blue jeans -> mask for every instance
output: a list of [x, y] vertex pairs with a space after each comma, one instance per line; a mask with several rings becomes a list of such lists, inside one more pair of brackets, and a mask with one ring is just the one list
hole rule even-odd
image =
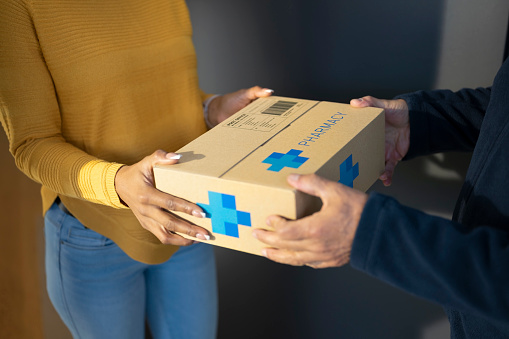
[[167, 262], [157, 265], [147, 265], [131, 259], [111, 240], [83, 226], [78, 220], [63, 211], [55, 203], [45, 216], [46, 262], [47, 288], [50, 299], [60, 316], [75, 338], [89, 339], [144, 338], [146, 320], [154, 338], [170, 338], [201, 339], [216, 337], [218, 312], [217, 289], [215, 262], [212, 247], [206, 244], [198, 244], [180, 248]]

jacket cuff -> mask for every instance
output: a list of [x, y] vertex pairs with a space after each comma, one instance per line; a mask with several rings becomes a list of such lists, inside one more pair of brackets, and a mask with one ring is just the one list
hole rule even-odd
[[428, 123], [425, 112], [422, 109], [421, 102], [418, 98], [418, 93], [410, 93], [397, 96], [393, 99], [403, 99], [407, 103], [409, 110], [410, 136], [410, 141], [409, 150], [403, 160], [406, 160], [414, 158], [418, 156], [429, 154], [429, 140]]
[[386, 201], [386, 197], [377, 193], [371, 192], [362, 213], [354, 239], [351, 252], [350, 263], [352, 267], [365, 272], [369, 266], [369, 262], [371, 255], [373, 241], [378, 237], [379, 230], [378, 227], [379, 212], [382, 211]]

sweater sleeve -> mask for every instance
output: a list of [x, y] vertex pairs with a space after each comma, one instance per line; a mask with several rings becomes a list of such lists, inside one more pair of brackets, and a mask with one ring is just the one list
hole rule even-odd
[[121, 203], [114, 186], [114, 180], [117, 170], [123, 165], [100, 160], [66, 142], [61, 131], [61, 113], [59, 109], [58, 97], [49, 71], [45, 63], [43, 52], [40, 47], [32, 19], [29, 5], [19, 1], [0, 1], [0, 119], [9, 141], [9, 149], [19, 169], [32, 179], [57, 193], [119, 208], [126, 208]]
[[509, 236], [508, 231], [486, 226], [481, 226], [469, 231], [460, 224], [441, 218], [425, 214], [419, 211], [399, 204], [395, 199], [372, 192], [363, 212], [354, 241], [351, 256], [351, 266], [415, 295], [437, 303], [443, 306], [505, 324], [509, 313], [509, 294], [507, 288], [509, 284]]
[[200, 89], [200, 93], [201, 101], [202, 103], [206, 101], [209, 98], [215, 95], [213, 94], [209, 94]]
[[465, 89], [455, 92], [448, 90], [422, 91], [401, 95], [395, 98], [404, 99], [408, 104], [410, 116], [410, 148], [406, 157], [407, 159], [423, 155], [447, 151], [472, 151], [478, 138], [481, 126], [490, 98], [491, 88], [479, 88], [475, 89]]

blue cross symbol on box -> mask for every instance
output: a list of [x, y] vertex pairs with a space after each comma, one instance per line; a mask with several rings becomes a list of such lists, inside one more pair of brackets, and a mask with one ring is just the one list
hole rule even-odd
[[272, 164], [267, 170], [272, 171], [279, 172], [285, 167], [294, 168], [298, 168], [305, 162], [310, 158], [298, 156], [303, 152], [300, 150], [292, 149], [285, 154], [274, 152], [261, 163]]
[[201, 207], [205, 211], [206, 217], [211, 219], [212, 225], [212, 231], [215, 233], [239, 238], [238, 225], [251, 226], [251, 218], [250, 213], [242, 211], [237, 211], [235, 197], [236, 196], [210, 191], [208, 193], [209, 200], [209, 204], [198, 203], [197, 205]]
[[340, 179], [338, 182], [353, 188], [353, 182], [359, 175], [359, 163], [356, 163], [356, 164], [352, 166], [353, 162], [351, 154], [347, 159], [340, 164]]

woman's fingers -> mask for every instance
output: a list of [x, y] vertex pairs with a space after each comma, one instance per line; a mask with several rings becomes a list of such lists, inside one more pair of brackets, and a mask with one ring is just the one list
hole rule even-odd
[[182, 218], [181, 218], [165, 209], [151, 208], [146, 216], [154, 221], [168, 231], [181, 233], [201, 240], [209, 240], [210, 236], [209, 232], [201, 227], [197, 226]]
[[157, 190], [154, 183], [153, 167], [157, 164], [173, 164], [178, 162], [179, 155], [159, 150], [130, 166], [125, 166], [119, 169], [115, 178], [115, 186], [120, 199], [131, 209], [143, 227], [152, 233], [164, 244], [187, 245], [193, 243], [174, 233], [178, 232], [202, 240], [210, 239], [209, 232], [205, 229], [195, 225], [170, 212], [182, 212], [200, 218], [206, 217], [204, 213], [200, 207], [188, 201]]

